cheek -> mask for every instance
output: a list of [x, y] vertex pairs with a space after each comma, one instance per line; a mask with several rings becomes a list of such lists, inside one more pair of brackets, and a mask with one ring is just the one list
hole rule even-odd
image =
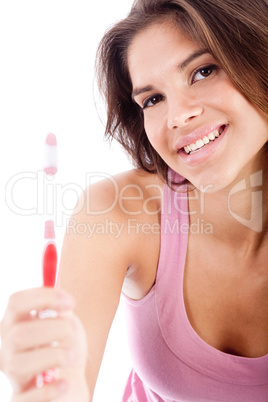
[[209, 86], [205, 91], [203, 89], [200, 95], [200, 101], [209, 106], [215, 110], [221, 111], [227, 115], [228, 114], [234, 111], [234, 106], [237, 102], [239, 103], [242, 96], [236, 89], [228, 77], [224, 76], [222, 79], [213, 83], [213, 86]]
[[[251, 144], [252, 136], [258, 132], [258, 139], [260, 142], [268, 140], [267, 118], [264, 113], [247, 100], [234, 86], [229, 79], [226, 79], [223, 87], [224, 91], [223, 92], [225, 96], [220, 99], [219, 95], [215, 98], [215, 102], [218, 102], [216, 107], [225, 113], [231, 124], [233, 123], [236, 130], [236, 137], [241, 140], [241, 134], [247, 139], [248, 144]], [[256, 141], [256, 146], [259, 146], [258, 141]]]
[[147, 136], [151, 144], [157, 152], [161, 153], [166, 142], [166, 128], [165, 121], [164, 117], [159, 114], [161, 113], [148, 113], [144, 115], [144, 125]]

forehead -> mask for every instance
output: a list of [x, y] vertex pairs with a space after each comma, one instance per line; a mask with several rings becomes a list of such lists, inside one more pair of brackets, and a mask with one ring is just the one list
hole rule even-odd
[[[172, 65], [177, 64], [194, 51], [200, 47], [197, 44], [183, 34], [181, 30], [172, 23], [163, 22], [159, 22], [148, 27], [138, 33], [134, 38], [128, 50], [127, 59], [131, 80], [138, 83], [141, 73], [145, 79], [150, 77], [150, 75], [155, 73], [159, 70], [167, 68]], [[147, 71], [149, 77], [145, 77]]]

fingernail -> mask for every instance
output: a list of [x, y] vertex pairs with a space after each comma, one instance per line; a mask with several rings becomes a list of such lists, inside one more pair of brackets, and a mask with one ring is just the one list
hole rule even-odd
[[38, 311], [38, 316], [40, 319], [51, 318], [57, 318], [58, 316], [58, 312], [54, 310], [48, 309], [44, 310], [43, 310], [39, 312]]

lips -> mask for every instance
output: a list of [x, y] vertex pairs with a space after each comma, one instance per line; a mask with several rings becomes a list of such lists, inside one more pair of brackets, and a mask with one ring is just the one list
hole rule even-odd
[[197, 140], [195, 143], [192, 143], [184, 147], [184, 151], [188, 154], [191, 154], [198, 151], [206, 145], [213, 141], [221, 135], [224, 130], [225, 126], [221, 126], [220, 128], [213, 131], [208, 134], [202, 138]]
[[227, 125], [219, 125], [217, 126], [210, 126], [196, 130], [190, 134], [181, 138], [178, 142], [176, 148], [178, 152], [182, 152], [190, 155], [198, 151], [203, 148], [210, 143], [216, 140], [222, 133], [225, 129]]
[[[182, 160], [189, 166], [197, 166], [204, 162], [208, 159], [218, 154], [217, 149], [224, 149], [226, 142], [224, 140], [229, 128], [228, 124], [224, 125], [212, 126], [203, 127], [190, 133], [190, 134], [186, 136], [182, 136], [177, 143], [177, 153]], [[191, 145], [194, 144], [194, 146], [195, 150], [192, 150]], [[220, 144], [224, 144], [223, 146]]]

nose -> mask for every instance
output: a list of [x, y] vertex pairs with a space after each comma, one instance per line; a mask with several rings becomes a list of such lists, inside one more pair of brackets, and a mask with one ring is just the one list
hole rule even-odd
[[195, 118], [202, 115], [204, 111], [203, 106], [198, 102], [196, 100], [185, 97], [178, 99], [174, 100], [170, 103], [168, 113], [168, 128], [172, 130], [172, 129], [181, 128], [185, 126], [191, 122]]

